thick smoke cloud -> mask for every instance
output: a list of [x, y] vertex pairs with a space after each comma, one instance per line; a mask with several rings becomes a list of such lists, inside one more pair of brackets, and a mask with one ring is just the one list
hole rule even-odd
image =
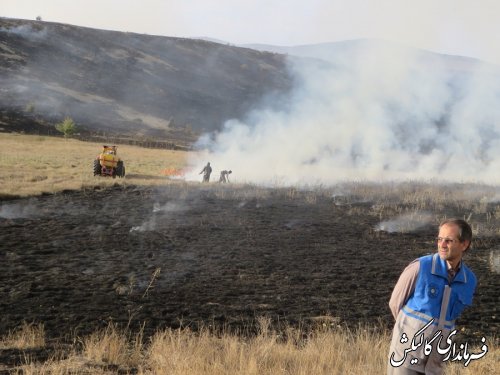
[[[290, 71], [296, 79], [295, 89], [286, 109], [276, 110], [271, 106], [254, 111], [245, 121], [228, 121], [220, 133], [203, 135], [197, 144], [204, 151], [191, 162], [197, 168], [210, 161], [216, 173], [224, 169], [233, 169], [233, 181], [266, 184], [330, 184], [345, 180], [406, 180], [410, 179], [463, 182], [468, 181], [494, 183], [499, 181], [500, 149], [500, 70], [493, 66], [469, 59], [434, 54], [372, 41], [364, 41], [319, 60], [290, 58]], [[190, 178], [200, 178], [195, 173]]]

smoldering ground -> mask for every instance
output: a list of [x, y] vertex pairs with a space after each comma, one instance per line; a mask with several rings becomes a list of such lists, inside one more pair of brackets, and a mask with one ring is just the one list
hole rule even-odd
[[234, 181], [250, 181], [258, 183], [287, 185], [306, 184], [332, 184], [339, 181], [354, 180], [388, 181], [392, 180], [461, 181], [498, 183], [500, 126], [500, 68], [471, 59], [436, 54], [370, 40], [351, 43], [351, 47], [322, 57], [324, 61], [289, 58], [289, 69], [295, 80], [293, 95], [282, 110], [274, 110], [264, 104], [248, 115], [246, 121], [228, 121], [220, 132], [203, 135], [198, 142], [199, 148], [205, 151], [191, 161], [195, 165], [202, 165], [210, 160], [215, 168], [234, 170]]
[[[257, 317], [268, 316], [276, 328], [285, 322], [294, 325], [313, 326], [319, 316], [331, 315], [341, 324], [355, 326], [363, 322], [391, 326], [393, 322], [387, 304], [393, 286], [403, 268], [414, 258], [435, 251], [436, 224], [442, 216], [463, 216], [473, 212], [472, 223], [480, 235], [467, 256], [467, 262], [479, 277], [479, 286], [474, 304], [458, 322], [472, 339], [499, 334], [498, 309], [499, 278], [493, 264], [500, 241], [495, 231], [499, 218], [489, 214], [499, 211], [498, 202], [490, 202], [482, 208], [476, 205], [477, 199], [454, 199], [461, 195], [437, 188], [433, 197], [448, 196], [448, 200], [399, 200], [395, 198], [403, 190], [411, 191], [411, 185], [398, 187], [382, 186], [376, 194], [371, 194], [375, 189], [354, 184], [323, 190], [210, 184], [206, 185], [177, 182], [159, 188], [117, 187], [105, 190], [88, 190], [2, 202], [0, 221], [0, 332], [7, 332], [24, 321], [44, 323], [48, 338], [72, 339], [113, 323], [136, 330], [144, 324], [146, 336], [159, 328], [184, 326], [215, 325], [250, 333]], [[406, 226], [392, 232], [380, 228], [380, 223], [398, 219], [403, 212], [426, 214], [427, 223], [411, 230]], [[498, 193], [484, 185], [475, 191], [493, 197]]]

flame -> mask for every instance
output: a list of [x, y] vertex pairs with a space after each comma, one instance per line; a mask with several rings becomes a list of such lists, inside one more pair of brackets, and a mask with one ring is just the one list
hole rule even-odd
[[172, 177], [182, 177], [185, 175], [185, 171], [183, 169], [173, 168], [164, 168], [160, 173], [165, 176]]

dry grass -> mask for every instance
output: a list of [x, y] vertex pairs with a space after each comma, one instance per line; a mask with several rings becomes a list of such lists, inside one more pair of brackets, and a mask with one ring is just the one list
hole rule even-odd
[[136, 367], [140, 365], [143, 355], [142, 331], [132, 338], [129, 337], [115, 326], [110, 324], [104, 331], [97, 332], [82, 340], [83, 351], [82, 352], [83, 357], [89, 361], [97, 363], [105, 363], [116, 364], [128, 367]]
[[[113, 326], [77, 341], [81, 343], [65, 353], [56, 353], [47, 361], [40, 363], [27, 358], [24, 365], [11, 370], [21, 374], [102, 374], [123, 373], [189, 375], [193, 374], [202, 375], [264, 375], [287, 374], [291, 375], [380, 374], [385, 373], [390, 338], [388, 332], [381, 329], [361, 327], [353, 331], [337, 325], [324, 323], [315, 330], [307, 334], [299, 329], [287, 327], [281, 333], [271, 330], [268, 319], [260, 318], [260, 333], [252, 337], [246, 337], [221, 331], [217, 332], [202, 329], [198, 332], [192, 332], [188, 328], [159, 331], [145, 343], [141, 333], [134, 336]], [[488, 339], [489, 351], [482, 359], [471, 362], [466, 369], [462, 363], [454, 363], [446, 367], [446, 375], [467, 374], [493, 374], [500, 358], [500, 350]], [[24, 346], [11, 335], [2, 340], [3, 348]], [[21, 336], [25, 336], [27, 331], [31, 331], [31, 336], [39, 337], [41, 328], [25, 324]], [[471, 353], [480, 353], [480, 348], [471, 348]]]
[[126, 169], [126, 175], [125, 179], [101, 177], [94, 177], [92, 166], [93, 161], [102, 148], [102, 144], [78, 141], [73, 139], [64, 139], [55, 137], [0, 133], [0, 196], [11, 195], [29, 196], [44, 193], [54, 193], [67, 189], [77, 189], [94, 186], [110, 186], [116, 183], [126, 185], [155, 185], [165, 183], [167, 179], [161, 172], [169, 168], [181, 169], [186, 165], [187, 153], [180, 151], [141, 148], [136, 146], [118, 145], [118, 153], [124, 161]]
[[13, 331], [10, 332], [5, 336], [0, 339], [0, 349], [16, 348], [17, 349], [26, 349], [44, 347], [45, 345], [45, 333], [43, 324], [35, 324], [23, 322], [22, 325]]

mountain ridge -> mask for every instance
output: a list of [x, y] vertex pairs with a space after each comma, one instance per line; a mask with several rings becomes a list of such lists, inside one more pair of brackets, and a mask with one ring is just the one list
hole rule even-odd
[[37, 128], [70, 117], [79, 125], [92, 131], [107, 131], [135, 135], [144, 135], [168, 138], [182, 136], [193, 139], [202, 132], [218, 130], [229, 119], [242, 118], [266, 96], [284, 94], [292, 87], [292, 81], [286, 70], [286, 56], [193, 39], [155, 36], [124, 32], [101, 30], [50, 22], [0, 18], [0, 103], [3, 116], [0, 126], [9, 131], [9, 118], [15, 113]]

